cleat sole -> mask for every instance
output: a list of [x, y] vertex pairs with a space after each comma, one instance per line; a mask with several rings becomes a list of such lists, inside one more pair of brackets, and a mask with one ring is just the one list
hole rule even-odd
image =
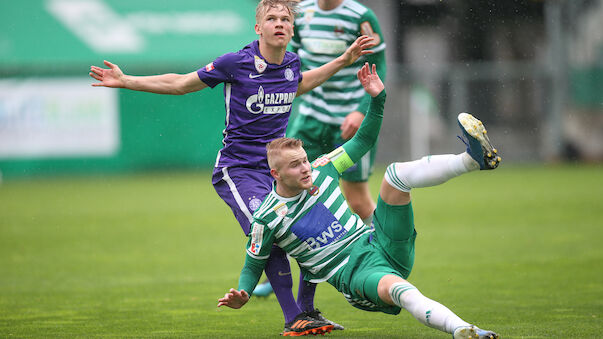
[[298, 336], [315, 335], [319, 335], [317, 334], [323, 335], [326, 333], [330, 333], [333, 329], [334, 325], [329, 325], [321, 327], [298, 332], [294, 331], [284, 332], [283, 331], [282, 336]]
[[470, 114], [466, 113], [461, 113], [458, 117], [458, 122], [467, 133], [468, 134], [479, 142], [482, 148], [482, 152], [484, 155], [483, 163], [487, 167], [483, 169], [493, 169], [497, 168], [501, 161], [501, 156], [495, 156], [498, 152], [496, 148], [493, 147], [487, 135], [487, 132], [482, 122]]
[[495, 333], [490, 331], [486, 331], [479, 329], [474, 326], [462, 328], [454, 331], [453, 336], [454, 339], [499, 339], [499, 335]]

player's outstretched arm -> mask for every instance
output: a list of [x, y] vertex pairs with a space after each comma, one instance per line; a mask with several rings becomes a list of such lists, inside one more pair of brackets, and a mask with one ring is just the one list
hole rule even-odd
[[308, 92], [318, 86], [319, 86], [336, 73], [343, 68], [352, 64], [361, 56], [374, 53], [368, 49], [375, 47], [374, 38], [364, 35], [356, 39], [356, 40], [342, 55], [328, 63], [316, 68], [302, 73], [303, 77], [298, 88], [297, 95], [301, 95]]
[[335, 168], [341, 173], [358, 161], [374, 146], [377, 140], [383, 116], [383, 112], [386, 95], [384, 86], [376, 71], [376, 66], [369, 67], [368, 63], [366, 63], [357, 73], [358, 78], [366, 92], [371, 96], [371, 101], [368, 112], [356, 134], [348, 141], [341, 146], [347, 155], [347, 159], [340, 157], [342, 159]]
[[91, 66], [89, 75], [98, 81], [98, 82], [91, 85], [97, 87], [125, 88], [133, 90], [162, 94], [168, 94], [179, 95], [197, 91], [204, 89], [207, 85], [200, 80], [196, 72], [192, 72], [187, 74], [166, 74], [151, 76], [132, 76], [124, 74], [118, 66], [108, 61], [103, 62], [109, 68], [103, 68], [96, 66]]
[[238, 291], [233, 288], [231, 288], [229, 293], [226, 293], [224, 297], [219, 299], [218, 307], [225, 306], [235, 309], [238, 309], [245, 305], [249, 300], [249, 296], [245, 290]]

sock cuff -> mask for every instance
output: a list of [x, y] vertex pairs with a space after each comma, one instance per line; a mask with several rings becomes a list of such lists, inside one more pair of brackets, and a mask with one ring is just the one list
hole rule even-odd
[[401, 283], [403, 282], [399, 282], [391, 285], [389, 289], [389, 294], [393, 302], [398, 306], [402, 308], [404, 308], [403, 302], [401, 297], [403, 293], [413, 290], [418, 291], [416, 287], [411, 284], [407, 282]]
[[407, 192], [407, 193], [411, 191], [411, 187], [407, 184], [397, 175], [396, 168], [396, 163], [392, 163], [387, 167], [385, 175], [385, 180], [393, 187], [403, 192]]

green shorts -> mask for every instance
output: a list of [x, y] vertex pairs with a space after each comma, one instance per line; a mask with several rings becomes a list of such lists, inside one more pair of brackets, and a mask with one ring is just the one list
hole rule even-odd
[[412, 205], [396, 206], [388, 205], [379, 197], [374, 215], [375, 230], [371, 235], [367, 235], [356, 243], [350, 251], [350, 256], [346, 265], [327, 281], [341, 292], [352, 306], [369, 311], [377, 311], [389, 314], [399, 314], [400, 307], [388, 305], [379, 298], [377, 290], [378, 283], [383, 276], [391, 274], [399, 276], [405, 279], [410, 275], [414, 261], [414, 253], [416, 234], [413, 217]]
[[[286, 136], [299, 139], [303, 141], [304, 145], [309, 161], [313, 161], [323, 154], [329, 153], [345, 143], [346, 141], [341, 138], [341, 134], [340, 125], [328, 124], [315, 119], [312, 117], [299, 114], [293, 119]], [[342, 178], [347, 181], [352, 182], [366, 182], [373, 170], [375, 156], [377, 149], [377, 144], [353, 166], [348, 169], [343, 173]]]

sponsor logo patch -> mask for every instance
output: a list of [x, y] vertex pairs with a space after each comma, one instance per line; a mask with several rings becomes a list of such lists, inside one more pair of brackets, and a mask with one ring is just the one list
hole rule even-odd
[[291, 104], [296, 95], [296, 92], [286, 93], [265, 93], [264, 88], [259, 85], [258, 93], [248, 97], [246, 103], [246, 107], [250, 113], [257, 114], [279, 114], [288, 113], [291, 108]]
[[347, 231], [334, 216], [322, 203], [318, 202], [310, 211], [291, 226], [291, 230], [300, 240], [305, 242], [310, 249], [317, 249], [336, 242], [347, 234]]
[[261, 224], [254, 222], [253, 224], [253, 228], [251, 234], [251, 242], [249, 250], [252, 254], [257, 255], [259, 254], [261, 248], [263, 237], [263, 232], [264, 228]]
[[312, 164], [312, 165], [314, 168], [319, 167], [321, 167], [327, 164], [331, 161], [328, 157], [323, 156], [315, 160]]
[[211, 71], [215, 69], [215, 66], [213, 64], [213, 62], [208, 64], [205, 67], [205, 68], [207, 72]]

